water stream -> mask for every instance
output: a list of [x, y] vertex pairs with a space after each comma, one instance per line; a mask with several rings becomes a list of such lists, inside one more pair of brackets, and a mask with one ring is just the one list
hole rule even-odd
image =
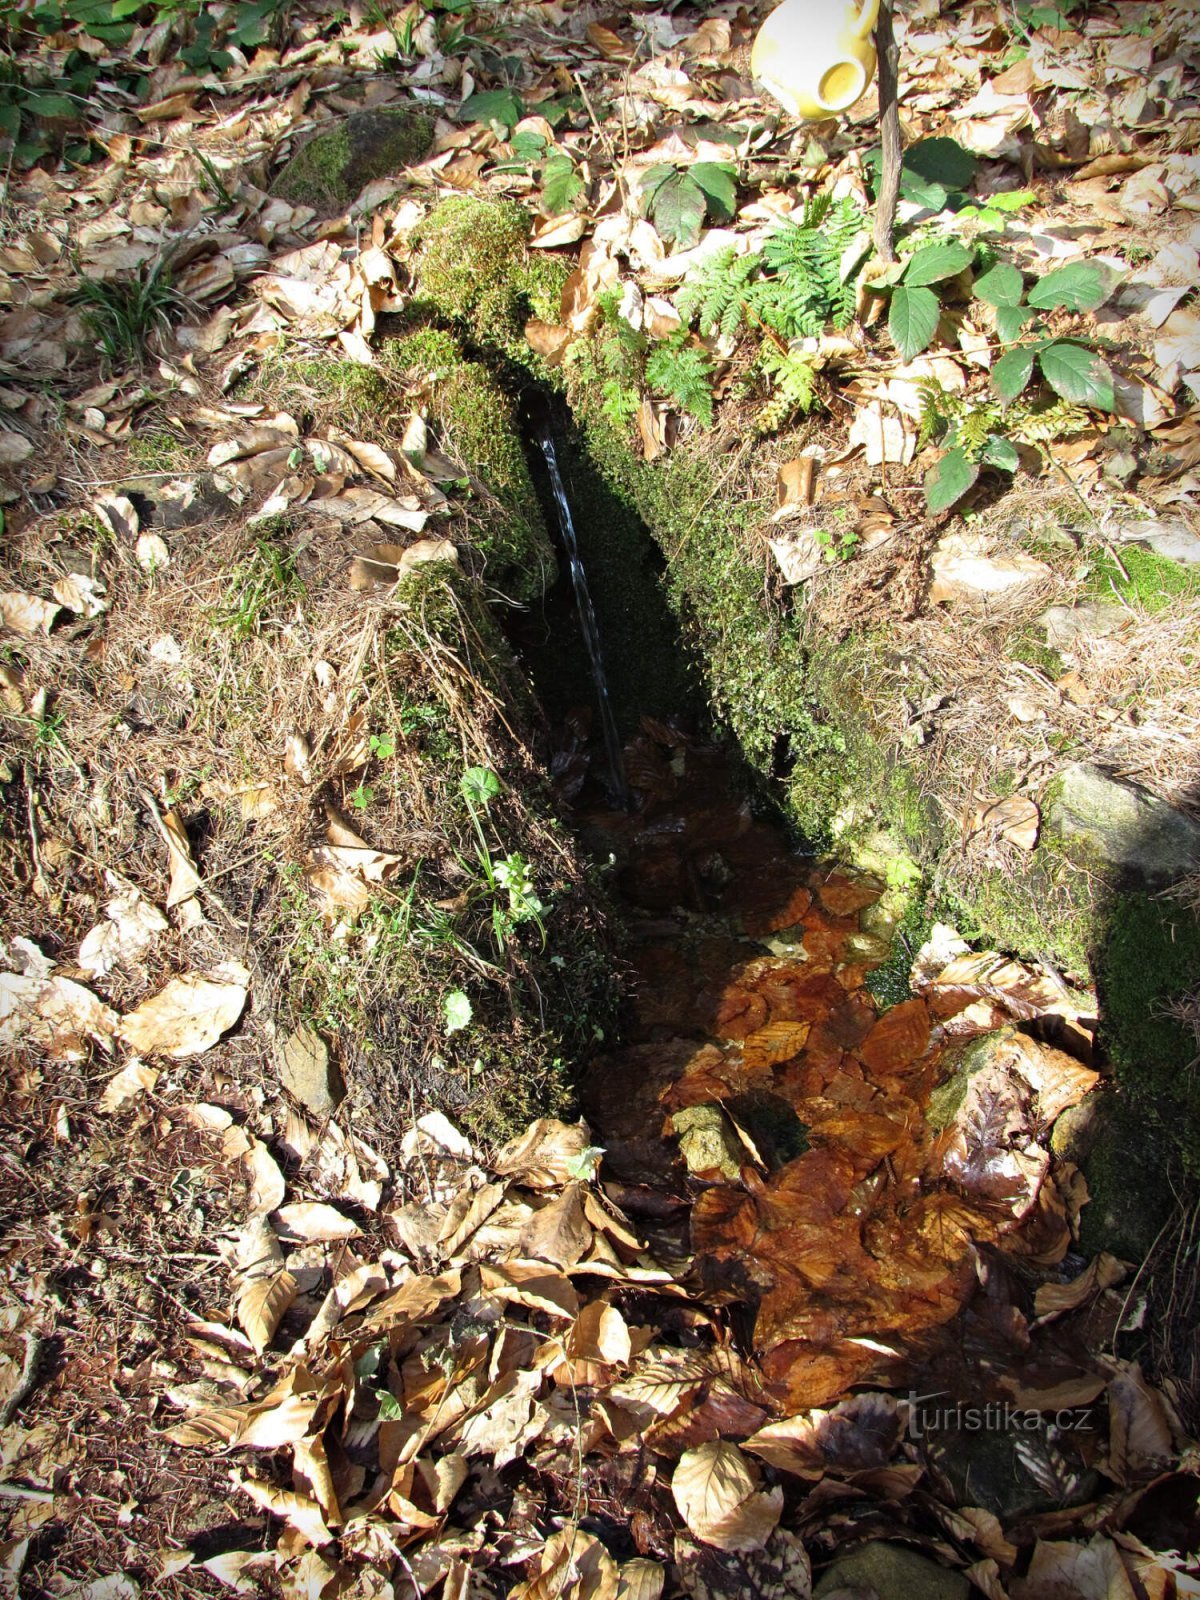
[[609, 777], [609, 787], [616, 803], [624, 807], [628, 801], [628, 787], [620, 739], [613, 710], [604, 662], [599, 629], [583, 563], [580, 556], [573, 515], [562, 477], [553, 436], [547, 424], [538, 432], [538, 444], [547, 466], [558, 522], [567, 556], [571, 581], [588, 658], [590, 675], [594, 686]]

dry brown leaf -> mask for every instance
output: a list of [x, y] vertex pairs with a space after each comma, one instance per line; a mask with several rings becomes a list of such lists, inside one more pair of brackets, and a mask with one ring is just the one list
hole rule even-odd
[[534, 352], [539, 355], [553, 368], [560, 365], [573, 336], [571, 330], [558, 324], [552, 324], [531, 318], [525, 325], [524, 330], [526, 341]]
[[281, 413], [268, 421], [258, 424], [236, 436], [213, 446], [206, 457], [209, 467], [220, 467], [234, 461], [269, 451], [289, 448], [299, 437], [299, 429], [294, 419]]
[[298, 1202], [279, 1207], [275, 1218], [285, 1235], [307, 1241], [329, 1241], [358, 1237], [362, 1230], [349, 1218], [327, 1203], [315, 1202]]
[[148, 1055], [167, 1055], [179, 1060], [195, 1056], [210, 1048], [240, 1018], [248, 996], [248, 989], [242, 984], [209, 979], [197, 974], [187, 974], [170, 980], [160, 992], [146, 1000], [121, 1020], [116, 1033], [136, 1051]]
[[89, 1039], [107, 1052], [120, 1025], [120, 1017], [85, 987], [65, 977], [0, 972], [0, 1045], [8, 1046], [29, 1041], [66, 1060], [85, 1060], [89, 1052]]
[[564, 1191], [531, 1216], [521, 1236], [520, 1249], [523, 1255], [540, 1259], [561, 1267], [573, 1266], [586, 1255], [593, 1241], [593, 1231], [586, 1218], [580, 1184], [572, 1183]]
[[[285, 1520], [309, 1545], [316, 1547], [329, 1544], [333, 1536], [325, 1522], [321, 1508], [314, 1499], [276, 1485], [239, 1476], [236, 1481], [241, 1490], [261, 1508]], [[253, 1585], [255, 1593], [259, 1586]]]
[[635, 1558], [621, 1564], [618, 1573], [618, 1587], [617, 1600], [660, 1600], [665, 1585], [666, 1569], [658, 1563], [644, 1558]]
[[73, 573], [55, 582], [52, 589], [55, 598], [62, 607], [86, 619], [93, 618], [106, 612], [112, 603], [107, 599], [105, 587], [102, 581], [83, 574]]
[[278, 1165], [265, 1144], [257, 1140], [252, 1143], [244, 1159], [251, 1182], [251, 1190], [248, 1202], [250, 1211], [255, 1214], [263, 1214], [278, 1210], [282, 1205], [286, 1192], [286, 1182]]
[[677, 1507], [692, 1533], [705, 1543], [727, 1551], [762, 1550], [778, 1522], [783, 1506], [783, 1489], [778, 1487], [762, 1492], [757, 1470], [736, 1445], [718, 1439], [683, 1453], [672, 1478], [672, 1493]]
[[395, 483], [397, 475], [397, 468], [395, 460], [386, 450], [372, 442], [346, 439], [343, 446], [360, 466], [388, 483]]
[[567, 1124], [553, 1118], [540, 1118], [534, 1122], [517, 1138], [504, 1147], [491, 1163], [492, 1170], [502, 1176], [519, 1178], [523, 1186], [542, 1189], [562, 1186], [577, 1177], [576, 1165], [591, 1146], [591, 1135], [586, 1123]]
[[1109, 1416], [1109, 1471], [1119, 1482], [1128, 1483], [1133, 1477], [1155, 1470], [1172, 1456], [1174, 1445], [1171, 1423], [1162, 1397], [1145, 1379], [1138, 1364], [1121, 1362], [1107, 1389]]
[[86, 934], [79, 948], [78, 966], [92, 976], [102, 977], [118, 965], [134, 966], [160, 935], [170, 929], [165, 916], [132, 885], [128, 884], [111, 872], [106, 872], [106, 881], [119, 892], [105, 905], [105, 919]]
[[152, 815], [168, 849], [170, 878], [166, 902], [168, 909], [187, 901], [194, 895], [202, 881], [193, 858], [189, 839], [178, 813], [173, 809], [160, 814], [155, 807]]
[[23, 637], [34, 637], [40, 634], [49, 635], [54, 621], [62, 607], [57, 604], [23, 592], [15, 591], [0, 592], [0, 620], [5, 628]]
[[101, 1112], [112, 1113], [154, 1088], [160, 1073], [134, 1058], [109, 1080], [101, 1097], [98, 1108]]
[[1038, 1541], [1026, 1577], [1013, 1580], [1010, 1591], [1013, 1600], [1082, 1600], [1135, 1600], [1135, 1594], [1115, 1543], [1098, 1533], [1087, 1545], [1062, 1542]]
[[268, 1347], [280, 1322], [295, 1299], [297, 1292], [297, 1281], [291, 1272], [282, 1269], [272, 1275], [251, 1278], [243, 1285], [238, 1294], [236, 1307], [237, 1317], [257, 1353], [261, 1355]]
[[551, 1536], [537, 1557], [539, 1564], [537, 1574], [511, 1591], [510, 1600], [617, 1600], [619, 1585], [618, 1568], [600, 1540], [576, 1526], [569, 1525]]
[[117, 538], [129, 542], [135, 540], [140, 528], [140, 518], [132, 502], [125, 496], [113, 494], [102, 496], [93, 503], [93, 511]]
[[975, 808], [969, 823], [969, 831], [972, 835], [981, 834], [998, 837], [1025, 851], [1032, 851], [1036, 846], [1040, 822], [1040, 812], [1036, 804], [1026, 797], [1014, 795], [997, 801], [988, 802]]
[[1076, 1279], [1064, 1284], [1047, 1283], [1038, 1288], [1035, 1295], [1035, 1312], [1040, 1321], [1047, 1321], [1079, 1307], [1103, 1290], [1123, 1281], [1127, 1270], [1123, 1263], [1107, 1252], [1101, 1252]]
[[0, 469], [9, 468], [18, 465], [34, 454], [34, 444], [23, 435], [6, 431], [0, 433]]
[[614, 30], [598, 23], [592, 22], [587, 25], [586, 32], [589, 43], [608, 60], [621, 61], [628, 60], [631, 54], [631, 49]]

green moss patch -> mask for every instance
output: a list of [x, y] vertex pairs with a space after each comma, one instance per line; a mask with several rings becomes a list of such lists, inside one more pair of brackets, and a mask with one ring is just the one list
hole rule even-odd
[[1200, 598], [1200, 569], [1185, 566], [1135, 543], [1121, 545], [1118, 564], [1115, 554], [1108, 550], [1089, 552], [1092, 563], [1086, 586], [1088, 593], [1099, 598], [1111, 598], [1114, 592], [1123, 600], [1152, 613], [1162, 611], [1172, 600]]
[[432, 121], [412, 105], [356, 112], [333, 128], [315, 134], [291, 157], [273, 182], [271, 192], [297, 205], [307, 205], [326, 215], [344, 210], [369, 182], [395, 174], [425, 155], [432, 137]]

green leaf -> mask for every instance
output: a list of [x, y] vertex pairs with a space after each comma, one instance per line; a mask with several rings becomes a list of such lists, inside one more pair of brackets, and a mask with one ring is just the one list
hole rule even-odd
[[31, 94], [26, 101], [26, 109], [36, 117], [53, 118], [76, 118], [79, 114], [79, 109], [75, 101], [64, 95], [51, 93]]
[[900, 185], [900, 199], [935, 213], [944, 211], [949, 198], [949, 192], [942, 184], [927, 181], [916, 174], [902, 169]]
[[1011, 441], [997, 434], [990, 434], [980, 454], [980, 460], [988, 465], [1007, 472], [1015, 472], [1020, 464], [1020, 455]]
[[911, 287], [936, 283], [956, 275], [971, 263], [975, 254], [975, 249], [958, 241], [946, 239], [937, 241], [921, 248], [910, 258], [903, 275], [903, 282]]
[[469, 998], [463, 990], [452, 990], [444, 996], [443, 1009], [447, 1036], [467, 1028], [473, 1018], [473, 1009]]
[[401, 1402], [388, 1391], [376, 1391], [379, 1399], [379, 1407], [378, 1416], [381, 1421], [397, 1420], [404, 1416], [404, 1408]]
[[688, 175], [704, 194], [708, 204], [708, 212], [716, 222], [730, 221], [736, 213], [736, 169], [720, 163], [703, 161], [693, 164], [688, 170]]
[[932, 515], [949, 509], [974, 485], [980, 475], [980, 467], [968, 458], [964, 449], [960, 446], [948, 452], [924, 475], [924, 486], [927, 509]]
[[643, 213], [648, 213], [655, 195], [667, 180], [677, 175], [679, 169], [668, 163], [659, 163], [646, 170], [640, 181], [639, 192], [641, 197]]
[[1091, 311], [1101, 305], [1111, 291], [1111, 280], [1109, 274], [1100, 264], [1092, 262], [1078, 262], [1049, 274], [1031, 287], [1028, 296], [1028, 304], [1041, 310], [1062, 309], [1077, 312]]
[[663, 239], [684, 249], [690, 248], [698, 242], [707, 210], [707, 198], [701, 188], [688, 175], [678, 171], [674, 171], [655, 189], [651, 205], [651, 220]]
[[525, 163], [541, 160], [548, 147], [548, 142], [543, 134], [529, 130], [514, 133], [510, 142], [514, 158]]
[[524, 109], [520, 99], [513, 90], [505, 88], [488, 91], [478, 91], [470, 95], [462, 104], [460, 111], [467, 121], [496, 122], [511, 130], [524, 115]]
[[998, 193], [989, 196], [985, 202], [987, 210], [1003, 213], [1015, 212], [1034, 202], [1037, 198], [1036, 192], [1031, 190], [1018, 190]]
[[1018, 268], [1009, 263], [1000, 262], [974, 281], [973, 292], [977, 298], [994, 307], [1018, 305], [1022, 296], [1024, 285], [1023, 275]]
[[468, 803], [479, 809], [485, 809], [501, 792], [500, 780], [494, 772], [484, 767], [474, 766], [465, 770], [460, 781], [461, 790]]
[[896, 346], [905, 361], [910, 361], [930, 344], [936, 332], [940, 315], [940, 307], [937, 297], [931, 289], [924, 287], [913, 288], [901, 283], [893, 292], [889, 315], [889, 330]]
[[978, 170], [978, 160], [954, 139], [943, 137], [923, 139], [904, 152], [903, 166], [929, 182], [943, 185], [948, 189], [967, 189]]
[[1018, 348], [1007, 353], [996, 362], [991, 371], [991, 385], [996, 394], [1005, 402], [1012, 401], [1026, 388], [1032, 374], [1035, 352], [1029, 348]]
[[1040, 348], [1036, 354], [1045, 380], [1055, 392], [1068, 401], [1085, 404], [1101, 410], [1113, 411], [1115, 403], [1112, 373], [1106, 362], [1094, 351], [1081, 344], [1071, 341], [1056, 341]]
[[1001, 305], [996, 308], [996, 325], [998, 335], [1002, 343], [1007, 344], [1014, 342], [1018, 338], [1025, 327], [1034, 319], [1035, 313], [1025, 306]]
[[575, 200], [583, 190], [584, 184], [577, 171], [571, 156], [562, 153], [549, 156], [543, 169], [542, 202], [547, 215], [558, 216], [570, 211]]

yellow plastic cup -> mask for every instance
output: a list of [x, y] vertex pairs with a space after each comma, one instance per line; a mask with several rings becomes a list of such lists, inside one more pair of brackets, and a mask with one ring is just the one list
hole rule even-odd
[[750, 56], [753, 75], [792, 115], [805, 120], [823, 120], [848, 110], [863, 96], [876, 70], [876, 52], [872, 36], [878, 14], [880, 0], [844, 0], [830, 4], [828, 0], [787, 0], [767, 17], [756, 38]]

